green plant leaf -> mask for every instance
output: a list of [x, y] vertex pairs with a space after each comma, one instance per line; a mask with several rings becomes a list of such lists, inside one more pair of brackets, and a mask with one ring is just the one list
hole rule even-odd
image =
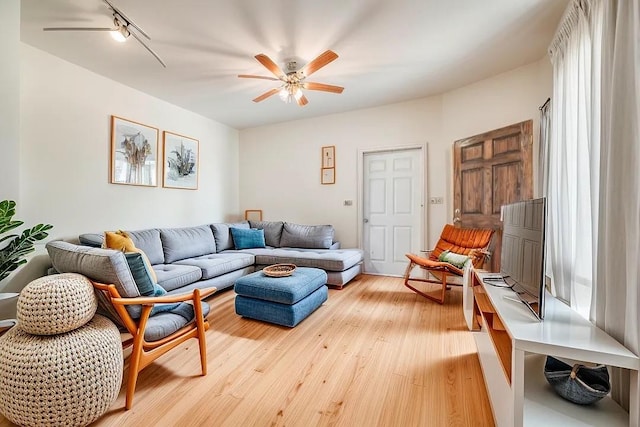
[[4, 200], [0, 203], [0, 235], [6, 232], [22, 225], [24, 221], [10, 221], [15, 214], [15, 208], [16, 204], [14, 201]]
[[[6, 245], [0, 249], [0, 280], [2, 280], [19, 267], [27, 262], [24, 256], [35, 250], [34, 243], [48, 237], [48, 231], [54, 227], [49, 224], [38, 224], [30, 228], [25, 230], [19, 235], [10, 235], [4, 236], [0, 239], [0, 243], [8, 241]], [[15, 202], [6, 200], [0, 203], [0, 234], [24, 224], [22, 221], [10, 221], [15, 213]]]
[[14, 238], [18, 236], [15, 234], [11, 234], [6, 236], [5, 236], [0, 239], [0, 243], [2, 243], [2, 242], [11, 238]]
[[1, 280], [8, 276], [10, 272], [14, 271], [15, 270], [21, 265], [26, 264], [27, 260], [23, 259], [18, 262], [13, 264], [0, 265], [0, 280]]

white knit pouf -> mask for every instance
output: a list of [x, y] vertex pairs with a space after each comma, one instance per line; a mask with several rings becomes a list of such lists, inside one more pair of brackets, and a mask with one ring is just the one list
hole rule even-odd
[[91, 282], [83, 275], [72, 273], [61, 274], [42, 277], [31, 282], [21, 291], [17, 303], [17, 319], [21, 329], [30, 334], [49, 335], [64, 333], [78, 328], [86, 324], [94, 315], [97, 309], [97, 300]]
[[26, 333], [18, 325], [0, 337], [0, 411], [12, 422], [22, 426], [86, 426], [102, 415], [116, 399], [121, 386], [123, 367], [123, 360], [120, 334], [116, 326], [106, 318], [96, 315], [89, 323], [82, 327], [63, 334], [51, 335], [35, 335]]
[[0, 337], [0, 412], [12, 422], [22, 426], [86, 426], [104, 414], [117, 397], [122, 382], [123, 362], [121, 338], [117, 327], [107, 318], [96, 315], [97, 301], [91, 282], [84, 276], [77, 274], [58, 274], [44, 277], [33, 281], [25, 287], [18, 298], [17, 309], [17, 325]]

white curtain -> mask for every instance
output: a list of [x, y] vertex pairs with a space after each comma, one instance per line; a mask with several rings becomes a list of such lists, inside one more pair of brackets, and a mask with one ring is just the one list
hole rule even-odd
[[[640, 294], [638, 290], [640, 283], [640, 45], [640, 6], [638, 0], [620, 0], [616, 1], [603, 1], [600, 7], [602, 16], [602, 44], [604, 54], [602, 58], [602, 131], [600, 205], [594, 288], [591, 316], [599, 326], [632, 351], [639, 355]], [[629, 389], [628, 372], [617, 368], [612, 374], [612, 396], [628, 408]]]
[[[554, 87], [549, 172], [549, 250], [555, 294], [583, 313], [586, 305], [592, 321], [638, 355], [640, 338], [638, 326], [640, 322], [640, 176], [640, 0], [573, 0], [569, 5], [550, 48], [554, 72]], [[628, 371], [616, 369], [612, 372], [612, 396], [628, 409], [629, 388]]]
[[594, 49], [593, 40], [598, 36], [593, 34], [592, 15], [592, 4], [598, 1], [574, 0], [567, 9], [550, 49], [554, 78], [552, 124], [549, 147], [548, 202], [548, 255], [551, 266], [552, 287], [554, 294], [586, 317], [589, 313], [592, 285], [593, 252], [597, 213], [600, 139], [599, 130], [599, 91], [594, 89], [600, 86], [599, 59], [601, 53]]
[[[541, 196], [547, 197], [549, 192], [549, 169], [551, 138], [551, 133], [552, 119], [551, 115], [552, 107], [552, 100], [548, 99], [540, 108], [540, 124], [539, 139], [538, 162], [538, 186], [537, 193]], [[551, 278], [553, 274], [550, 260], [551, 256], [547, 256], [547, 260], [544, 267], [545, 276]], [[550, 238], [545, 239], [545, 253], [551, 254], [550, 245]]]
[[543, 196], [547, 196], [548, 192], [549, 156], [549, 151], [551, 135], [551, 117], [552, 103], [550, 98], [540, 107], [539, 149], [538, 152], [538, 189], [537, 194]]

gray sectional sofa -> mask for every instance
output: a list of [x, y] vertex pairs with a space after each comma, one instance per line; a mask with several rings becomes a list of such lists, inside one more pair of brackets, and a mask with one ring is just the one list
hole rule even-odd
[[[313, 226], [271, 221], [245, 221], [237, 223], [220, 223], [181, 228], [157, 228], [127, 232], [136, 246], [146, 254], [161, 286], [170, 294], [184, 293], [193, 289], [215, 286], [220, 290], [232, 287], [237, 279], [267, 265], [278, 263], [292, 263], [302, 267], [314, 267], [327, 271], [327, 285], [341, 288], [361, 272], [363, 254], [360, 249], [340, 249], [339, 244], [333, 241], [334, 231], [332, 226]], [[95, 232], [79, 235], [80, 245], [64, 242], [50, 242], [47, 247], [54, 268], [61, 272], [78, 272], [96, 280], [105, 280], [92, 276], [86, 271], [70, 271], [82, 269], [82, 265], [92, 256], [116, 256], [111, 249], [100, 249], [104, 236]], [[243, 229], [261, 229], [264, 233], [265, 247], [236, 249], [231, 233], [231, 227]]]

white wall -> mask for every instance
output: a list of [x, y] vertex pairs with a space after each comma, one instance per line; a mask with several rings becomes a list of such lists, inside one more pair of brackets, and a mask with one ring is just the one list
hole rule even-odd
[[0, 200], [10, 199], [19, 202], [19, 169], [20, 155], [19, 136], [20, 74], [19, 58], [20, 54], [20, 0], [1, 0], [0, 5], [0, 53], [1, 57], [0, 76], [0, 149], [2, 153], [0, 157]]
[[[20, 86], [21, 108], [20, 143], [22, 154], [20, 165], [21, 191], [20, 217], [28, 224], [46, 222], [53, 224], [52, 237], [74, 237], [83, 232], [98, 232], [111, 229], [136, 229], [154, 227], [195, 225], [239, 218], [238, 176], [238, 131], [103, 77], [22, 43], [20, 61], [21, 82]], [[159, 170], [158, 187], [144, 187], [109, 184], [110, 144], [110, 115], [116, 115], [159, 128], [161, 145], [163, 129], [199, 139], [200, 145], [200, 161], [199, 190], [163, 189]]]
[[[546, 57], [539, 61], [511, 71], [441, 95], [387, 106], [242, 130], [240, 134], [240, 203], [241, 209], [263, 209], [265, 220], [282, 220], [304, 223], [329, 223], [335, 225], [337, 238], [346, 247], [359, 246], [357, 233], [358, 223], [358, 150], [370, 150], [383, 147], [404, 146], [427, 143], [427, 196], [442, 196], [446, 202], [441, 205], [427, 205], [427, 227], [425, 239], [428, 248], [434, 245], [444, 224], [451, 221], [453, 208], [452, 169], [452, 144], [456, 140], [528, 119], [534, 119], [534, 143], [537, 147], [538, 109], [551, 93], [551, 68]], [[336, 145], [336, 185], [320, 185], [320, 152], [323, 145]], [[354, 200], [354, 205], [349, 207], [342, 205], [345, 199]], [[538, 150], [534, 147], [534, 159]]]
[[[357, 247], [358, 185], [358, 151], [382, 148], [428, 144], [428, 155], [436, 157], [442, 154], [431, 142], [441, 140], [440, 130], [441, 116], [439, 96], [415, 101], [375, 108], [242, 130], [240, 134], [240, 152], [241, 174], [240, 183], [241, 209], [263, 209], [265, 220], [282, 220], [307, 224], [333, 224], [336, 230], [336, 238], [346, 247]], [[320, 184], [321, 147], [325, 145], [335, 145], [336, 185], [324, 185]], [[426, 172], [429, 182], [433, 181], [441, 165], [430, 162]], [[353, 200], [353, 206], [343, 206], [344, 200]]]

